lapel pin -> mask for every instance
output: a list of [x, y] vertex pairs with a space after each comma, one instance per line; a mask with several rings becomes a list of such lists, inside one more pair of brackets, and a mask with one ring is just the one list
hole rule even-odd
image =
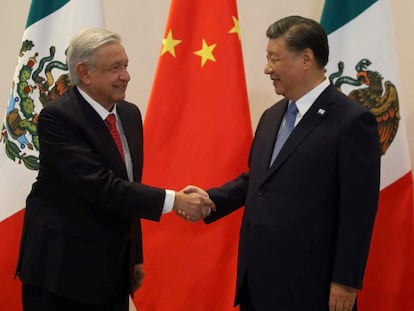
[[320, 108], [317, 112], [319, 115], [323, 116], [324, 115], [326, 111], [324, 109]]

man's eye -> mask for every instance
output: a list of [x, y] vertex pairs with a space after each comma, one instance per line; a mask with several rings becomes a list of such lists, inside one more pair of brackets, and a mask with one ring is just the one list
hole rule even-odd
[[273, 56], [268, 56], [267, 59], [268, 62], [273, 62], [271, 63], [278, 61], [278, 58]]

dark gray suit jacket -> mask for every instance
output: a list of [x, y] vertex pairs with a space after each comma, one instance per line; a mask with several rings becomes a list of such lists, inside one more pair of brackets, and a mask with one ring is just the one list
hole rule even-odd
[[239, 291], [243, 281], [247, 275], [251, 297], [258, 311], [279, 310], [328, 310], [328, 302], [330, 283], [336, 282], [356, 288], [361, 288], [379, 196], [380, 151], [377, 125], [374, 116], [360, 104], [354, 102], [330, 85], [317, 99], [292, 132], [271, 168], [269, 164], [277, 132], [287, 106], [287, 100], [280, 101], [266, 111], [259, 122], [249, 157], [250, 171], [219, 188], [211, 189], [208, 194], [218, 207], [205, 222], [212, 222], [245, 205], [245, 209], [240, 234], [237, 281], [236, 305], [239, 303]]
[[142, 139], [142, 124], [140, 112], [136, 106], [127, 102], [117, 102], [117, 110], [124, 128], [133, 163], [134, 183], [128, 181], [126, 169], [113, 140], [104, 122], [92, 107], [85, 101], [76, 88], [72, 88], [53, 103], [41, 111], [38, 124], [38, 132], [40, 140], [40, 168], [38, 176], [27, 199], [22, 239], [17, 272], [23, 283], [43, 288], [59, 295], [88, 303], [112, 303], [128, 295], [132, 265], [143, 262], [140, 217], [156, 221], [160, 219], [165, 193], [163, 189], [153, 188], [140, 184], [143, 160]]

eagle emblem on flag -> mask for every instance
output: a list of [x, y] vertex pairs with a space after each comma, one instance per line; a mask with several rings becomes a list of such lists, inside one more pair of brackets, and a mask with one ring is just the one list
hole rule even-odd
[[[19, 165], [23, 162], [25, 167], [31, 170], [38, 170], [39, 166], [38, 152], [39, 148], [39, 139], [37, 133], [37, 126], [38, 114], [43, 107], [62, 94], [67, 91], [72, 84], [67, 73], [68, 68], [66, 63], [55, 59], [56, 48], [52, 45], [49, 49], [49, 55], [41, 57], [38, 52], [32, 52], [35, 45], [32, 40], [24, 40], [20, 49], [17, 74], [12, 84], [6, 115], [0, 138], [4, 143], [7, 157], [14, 161], [18, 160]], [[58, 73], [52, 73], [52, 69], [61, 69]]]
[[338, 71], [330, 74], [329, 79], [332, 84], [340, 90], [342, 85], [346, 84], [357, 87], [347, 94], [352, 99], [362, 104], [369, 109], [376, 118], [378, 124], [379, 136], [381, 148], [381, 155], [384, 155], [394, 139], [397, 133], [400, 117], [398, 94], [396, 87], [392, 82], [387, 80], [383, 84], [383, 77], [379, 72], [367, 70], [371, 64], [370, 60], [364, 58], [359, 61], [355, 67], [356, 72], [356, 78], [343, 75], [345, 65], [342, 61], [338, 63]]

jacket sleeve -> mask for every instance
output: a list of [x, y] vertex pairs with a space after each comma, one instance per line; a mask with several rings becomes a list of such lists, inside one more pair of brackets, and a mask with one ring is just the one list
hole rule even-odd
[[332, 281], [356, 288], [361, 288], [368, 255], [373, 227], [378, 204], [380, 173], [380, 147], [376, 120], [371, 113], [367, 112], [361, 114], [356, 118], [344, 129], [339, 142], [339, 163], [338, 167], [339, 185], [339, 198], [338, 229], [333, 275]]
[[241, 207], [245, 204], [246, 198], [249, 179], [249, 173], [243, 173], [242, 175], [218, 188], [211, 189], [207, 191], [209, 195], [212, 200], [216, 205], [217, 210], [212, 212], [210, 216], [206, 217], [204, 221], [207, 223], [210, 223], [223, 217], [227, 215]]

